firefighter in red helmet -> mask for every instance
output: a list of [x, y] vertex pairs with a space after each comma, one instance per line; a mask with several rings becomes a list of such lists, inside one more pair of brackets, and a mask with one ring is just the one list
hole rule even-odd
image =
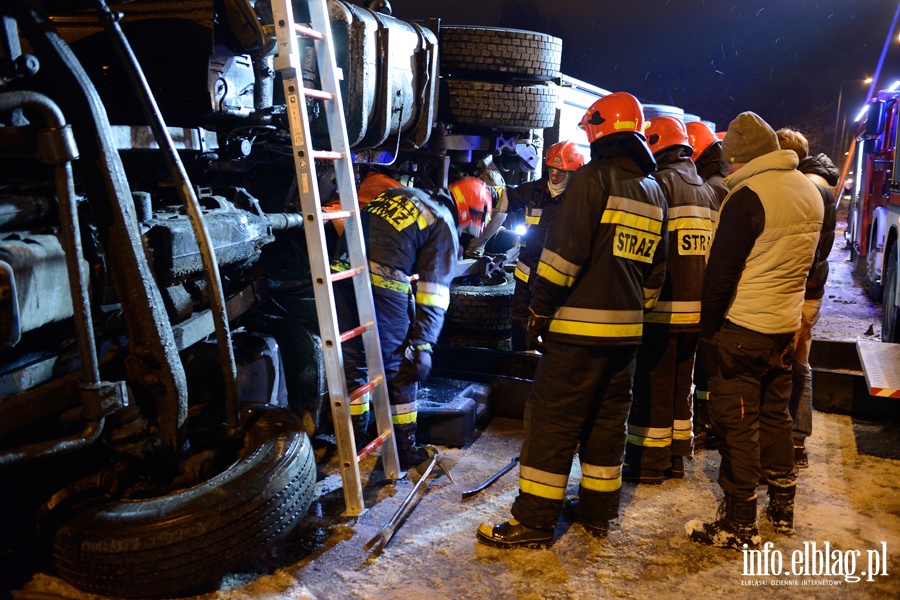
[[512, 304], [512, 350], [520, 351], [526, 349], [525, 329], [530, 314], [528, 309], [531, 301], [530, 273], [537, 268], [547, 232], [564, 198], [567, 184], [575, 170], [584, 165], [584, 156], [573, 141], [564, 141], [551, 145], [547, 152], [545, 162], [547, 169], [541, 178], [515, 187], [510, 186], [503, 189], [497, 213], [483, 234], [469, 244], [466, 256], [479, 256], [484, 245], [500, 228], [509, 212], [523, 210], [527, 229], [520, 239], [520, 252], [514, 273], [515, 289]]
[[[521, 547], [536, 548], [549, 546], [561, 511], [596, 537], [606, 537], [610, 520], [617, 518], [622, 484], [621, 473], [636, 354], [642, 335], [644, 311], [653, 307], [663, 285], [668, 241], [666, 203], [662, 190], [651, 174], [657, 166], [643, 136], [643, 107], [633, 95], [617, 92], [599, 99], [591, 105], [582, 121], [591, 146], [591, 161], [574, 172], [566, 188], [566, 197], [549, 229], [535, 277], [527, 337], [543, 348], [527, 405], [524, 442], [520, 455], [519, 493], [511, 509], [513, 519], [499, 524], [482, 523], [475, 534], [481, 543], [503, 548]], [[582, 474], [578, 497], [564, 501], [574, 454], [578, 445]]]
[[[478, 234], [490, 214], [491, 196], [486, 184], [476, 178], [464, 178], [445, 189], [432, 192], [406, 187], [387, 189], [367, 204], [360, 214], [369, 264], [377, 325], [401, 467], [407, 469], [429, 459], [428, 451], [416, 445], [417, 399], [418, 384], [428, 378], [431, 368], [432, 348], [439, 336], [450, 297], [449, 287], [456, 270], [459, 251], [459, 234], [465, 229]], [[334, 285], [341, 331], [347, 331], [359, 324], [350, 280], [341, 280]], [[346, 378], [358, 386], [368, 381], [362, 345], [357, 338], [343, 345]], [[369, 393], [351, 402], [350, 409], [357, 446], [361, 446], [366, 440], [369, 423]], [[332, 271], [341, 271], [350, 267], [345, 244], [341, 244]]]
[[653, 176], [660, 183], [667, 200], [670, 243], [666, 267], [666, 278], [656, 306], [644, 315], [644, 333], [637, 357], [632, 407], [629, 416], [623, 481], [658, 484], [667, 476], [679, 478], [684, 476], [684, 459], [692, 457], [692, 378], [699, 335], [700, 297], [707, 253], [711, 244], [717, 215], [718, 200], [714, 191], [698, 174], [690, 157], [693, 151], [685, 125], [678, 118], [661, 116], [649, 120], [644, 131], [658, 168]]

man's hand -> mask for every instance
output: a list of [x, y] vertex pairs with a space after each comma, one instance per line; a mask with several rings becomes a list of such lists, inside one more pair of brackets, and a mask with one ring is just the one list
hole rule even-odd
[[534, 350], [542, 352], [544, 351], [543, 335], [547, 332], [549, 325], [549, 317], [536, 314], [533, 310], [529, 309], [531, 313], [527, 322], [526, 337], [526, 349], [530, 350]]

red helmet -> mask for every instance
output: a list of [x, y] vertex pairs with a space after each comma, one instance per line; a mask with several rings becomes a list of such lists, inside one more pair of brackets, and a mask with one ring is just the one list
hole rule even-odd
[[596, 100], [588, 109], [580, 122], [587, 133], [588, 141], [592, 142], [604, 136], [621, 132], [632, 132], [644, 135], [644, 127], [643, 107], [636, 97], [626, 92], [615, 92]]
[[449, 185], [451, 194], [456, 203], [459, 220], [459, 226], [464, 228], [471, 227], [480, 233], [492, 212], [492, 197], [488, 186], [483, 180], [473, 177], [465, 177]]
[[720, 141], [723, 140], [727, 132], [728, 131], [723, 131], [721, 132], [716, 132], [716, 136]]
[[555, 168], [564, 171], [573, 171], [584, 165], [584, 157], [578, 149], [575, 143], [570, 141], [555, 143], [548, 149], [545, 164], [549, 167]]
[[690, 143], [694, 150], [691, 159], [695, 162], [704, 151], [711, 145], [720, 141], [712, 130], [705, 124], [699, 121], [686, 123], [686, 128]]
[[648, 120], [645, 127], [645, 135], [649, 147], [654, 154], [667, 148], [674, 146], [685, 146], [690, 148], [690, 143], [687, 131], [683, 122], [675, 117], [667, 116], [659, 116]]

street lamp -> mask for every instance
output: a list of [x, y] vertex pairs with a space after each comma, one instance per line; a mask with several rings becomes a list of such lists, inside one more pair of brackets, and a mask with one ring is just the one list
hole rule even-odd
[[855, 79], [842, 81], [839, 87], [839, 92], [834, 130], [833, 144], [831, 156], [834, 157], [837, 153], [837, 143], [838, 127], [840, 120], [843, 88], [846, 83], [865, 83], [867, 84], [872, 82], [872, 78], [867, 78], [864, 80]]

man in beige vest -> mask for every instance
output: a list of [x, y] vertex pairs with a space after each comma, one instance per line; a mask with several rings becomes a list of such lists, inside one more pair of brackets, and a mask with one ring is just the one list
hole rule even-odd
[[731, 172], [724, 182], [730, 191], [720, 207], [720, 220], [704, 277], [700, 318], [702, 347], [698, 357], [709, 373], [710, 414], [713, 430], [719, 441], [721, 464], [718, 482], [726, 495], [715, 522], [690, 521], [685, 532], [696, 542], [741, 550], [760, 546], [757, 522], [757, 485], [765, 476], [769, 498], [764, 512], [777, 533], [792, 534], [797, 471], [794, 463], [791, 418], [786, 409], [790, 397], [794, 336], [800, 324], [807, 275], [812, 264], [823, 219], [823, 201], [815, 186], [796, 169], [799, 160], [793, 151], [780, 149], [774, 130], [757, 114], [745, 111], [731, 123], [722, 145]]

